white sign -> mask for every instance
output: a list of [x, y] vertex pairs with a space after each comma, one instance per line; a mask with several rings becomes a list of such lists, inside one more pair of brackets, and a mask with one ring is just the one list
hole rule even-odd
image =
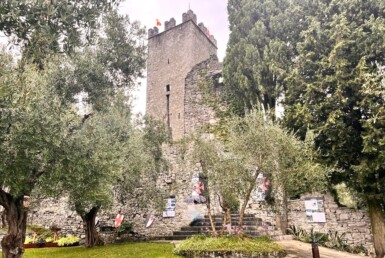
[[176, 198], [175, 197], [171, 197], [167, 199], [165, 210], [163, 212], [163, 217], [175, 217]]
[[323, 205], [323, 200], [318, 198], [308, 198], [310, 199], [305, 199], [305, 209], [307, 221], [313, 223], [324, 223], [326, 222], [326, 218]]

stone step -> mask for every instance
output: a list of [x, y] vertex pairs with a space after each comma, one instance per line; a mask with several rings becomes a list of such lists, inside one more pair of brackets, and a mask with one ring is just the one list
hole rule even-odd
[[[260, 222], [254, 221], [246, 221], [242, 224], [245, 226], [260, 226], [261, 224]], [[194, 222], [196, 223], [192, 223], [191, 226], [207, 226], [207, 227], [211, 226], [211, 223], [209, 222]], [[224, 224], [220, 222], [217, 222], [213, 224], [216, 226], [221, 226]], [[237, 226], [237, 223], [232, 223], [232, 226]]]
[[[223, 218], [224, 215], [223, 214], [219, 214], [217, 215], [212, 215], [212, 217], [217, 218]], [[244, 214], [244, 218], [250, 217], [254, 217], [255, 219], [255, 215], [253, 214]], [[239, 214], [231, 214], [231, 218], [239, 218]], [[205, 215], [204, 218], [209, 218], [208, 215]]]
[[[243, 221], [262, 221], [262, 219], [253, 217], [245, 217]], [[213, 221], [219, 222], [218, 221], [222, 222], [223, 220], [223, 218], [216, 217], [212, 219], [214, 220]], [[232, 223], [235, 222], [239, 222], [239, 218], [235, 217], [232, 217], [231, 219]], [[211, 220], [208, 218], [201, 218], [203, 219], [198, 219], [195, 221], [205, 221], [209, 222]]]
[[[208, 232], [204, 232], [190, 231], [175, 231], [174, 233], [173, 231], [173, 236], [180, 236], [182, 235], [187, 236], [198, 235], [204, 233], [210, 233]], [[248, 231], [244, 231], [244, 233], [253, 236], [258, 236], [260, 235], [259, 231], [255, 230], [246, 230]], [[218, 231], [220, 231], [219, 229]]]
[[[210, 226], [185, 226], [187, 227], [182, 227], [180, 231], [192, 231], [201, 232], [205, 232], [211, 228]], [[252, 226], [245, 226], [244, 225], [243, 230], [247, 231], [248, 230], [258, 230], [258, 228], [260, 227], [251, 225]], [[221, 230], [222, 228], [222, 226], [215, 226], [216, 230]]]

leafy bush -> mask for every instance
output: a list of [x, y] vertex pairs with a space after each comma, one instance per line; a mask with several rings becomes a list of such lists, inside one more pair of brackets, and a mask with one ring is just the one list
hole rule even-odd
[[31, 238], [27, 236], [25, 239], [24, 244], [31, 244], [32, 242], [32, 238]]
[[328, 234], [323, 233], [312, 230], [314, 229], [312, 228], [308, 236], [309, 240], [309, 242], [314, 244], [325, 245], [325, 243], [329, 241], [328, 236]]
[[368, 255], [368, 250], [362, 245], [356, 245], [358, 246], [354, 246], [352, 249], [352, 253], [356, 253], [358, 254], [362, 253], [366, 255]]
[[45, 240], [46, 243], [50, 243], [54, 242], [54, 239], [51, 237], [47, 237]]
[[45, 239], [49, 237], [51, 237], [52, 233], [51, 230], [39, 225], [32, 224], [28, 224], [30, 225], [27, 225], [27, 229], [26, 232], [30, 234], [36, 234], [35, 242], [34, 240], [33, 242], [35, 243], [40, 242], [38, 243], [44, 242]]
[[[298, 228], [294, 225], [291, 225], [287, 230], [288, 234], [291, 234], [295, 240], [299, 240], [303, 241], [307, 236], [307, 234], [305, 230], [300, 228]], [[305, 240], [304, 242], [306, 242]]]
[[60, 239], [56, 241], [59, 247], [60, 246], [69, 246], [79, 243], [80, 239], [80, 238], [75, 236], [69, 235], [70, 236], [60, 238]]
[[118, 236], [119, 235], [124, 233], [128, 233], [132, 232], [133, 228], [132, 224], [128, 222], [123, 222], [117, 229]]

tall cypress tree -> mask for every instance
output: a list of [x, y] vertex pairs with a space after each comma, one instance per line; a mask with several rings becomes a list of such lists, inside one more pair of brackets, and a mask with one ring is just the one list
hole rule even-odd
[[[373, 123], [373, 119], [382, 111], [378, 108], [384, 100], [383, 82], [377, 77], [381, 75], [381, 68], [385, 63], [385, 41], [384, 37], [385, 25], [385, 6], [383, 1], [376, 0], [334, 1], [314, 1], [319, 3], [315, 13], [303, 13], [308, 25], [301, 33], [301, 38], [296, 47], [298, 54], [289, 75], [286, 79], [287, 87], [284, 119], [287, 126], [293, 129], [303, 136], [309, 128], [319, 133], [316, 139], [317, 145], [321, 152], [321, 158], [336, 169], [331, 178], [332, 183], [345, 182], [363, 196], [367, 202], [371, 218], [372, 230], [377, 257], [385, 257], [385, 219], [384, 215], [385, 193], [383, 186], [385, 182], [385, 171], [382, 160], [384, 127], [380, 127]], [[383, 116], [378, 121], [383, 123]]]

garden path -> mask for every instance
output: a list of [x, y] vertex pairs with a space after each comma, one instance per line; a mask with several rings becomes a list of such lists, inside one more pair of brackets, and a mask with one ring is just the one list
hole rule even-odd
[[[311, 244], [305, 243], [299, 241], [291, 240], [282, 240], [276, 242], [283, 247], [287, 252], [288, 254], [287, 258], [310, 258], [312, 257], [312, 253]], [[369, 257], [367, 256], [363, 256], [335, 250], [323, 247], [319, 247], [320, 255], [321, 258], [356, 258]]]

